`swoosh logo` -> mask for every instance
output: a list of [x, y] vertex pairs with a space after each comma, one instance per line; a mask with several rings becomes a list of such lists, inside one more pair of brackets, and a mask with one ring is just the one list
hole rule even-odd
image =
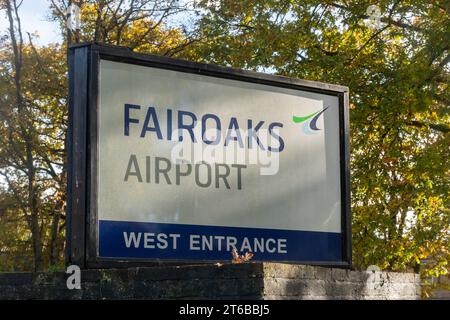
[[[314, 131], [317, 131], [322, 130], [317, 127], [317, 121], [322, 114], [329, 108], [327, 107], [323, 109], [323, 110], [315, 112], [305, 116], [300, 117], [296, 116], [293, 116], [293, 122], [296, 123], [304, 123], [303, 127], [303, 131], [307, 134], [309, 135], [314, 134]], [[312, 119], [310, 121], [306, 122], [306, 121], [310, 119]]]

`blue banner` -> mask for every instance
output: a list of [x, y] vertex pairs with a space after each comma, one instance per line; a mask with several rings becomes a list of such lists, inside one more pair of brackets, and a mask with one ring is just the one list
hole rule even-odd
[[99, 220], [99, 256], [103, 258], [148, 259], [177, 260], [193, 260], [232, 261], [231, 251], [234, 247], [241, 254], [251, 251], [254, 255], [252, 261], [320, 262], [342, 262], [341, 233], [269, 229], [189, 225]]

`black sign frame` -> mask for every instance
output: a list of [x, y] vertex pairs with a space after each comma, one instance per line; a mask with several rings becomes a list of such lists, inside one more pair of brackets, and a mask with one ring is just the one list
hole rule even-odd
[[125, 47], [109, 46], [92, 43], [83, 43], [69, 47], [69, 116], [67, 154], [67, 187], [66, 264], [75, 264], [83, 268], [100, 268], [182, 264], [191, 263], [212, 263], [216, 261], [189, 261], [185, 260], [173, 261], [148, 259], [144, 260], [130, 259], [126, 260], [99, 258], [97, 254], [98, 250], [97, 207], [97, 121], [99, 69], [100, 59], [191, 73], [287, 88], [336, 96], [339, 100], [339, 119], [341, 207], [342, 262], [302, 261], [297, 263], [335, 267], [350, 268], [352, 263], [350, 189], [349, 109], [349, 89], [344, 86], [322, 83], [248, 71], [208, 64], [197, 63], [160, 56], [139, 54]]

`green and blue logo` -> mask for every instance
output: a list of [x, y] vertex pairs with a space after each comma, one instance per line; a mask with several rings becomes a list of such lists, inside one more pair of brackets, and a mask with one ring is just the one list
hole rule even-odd
[[[293, 122], [296, 123], [303, 123], [302, 129], [305, 134], [310, 135], [312, 135], [318, 133], [316, 132], [322, 130], [317, 127], [317, 121], [322, 114], [329, 108], [327, 106], [326, 108], [320, 111], [315, 112], [306, 116], [301, 117], [293, 116]], [[306, 121], [309, 120], [311, 121]]]

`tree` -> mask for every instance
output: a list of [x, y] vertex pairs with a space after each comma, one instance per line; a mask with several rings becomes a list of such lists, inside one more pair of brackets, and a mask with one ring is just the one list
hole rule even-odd
[[449, 3], [442, 1], [404, 1], [394, 0], [377, 2], [383, 15], [377, 28], [370, 28], [366, 23], [368, 17], [366, 10], [372, 3], [368, 1], [339, 1], [231, 0], [227, 1], [201, 1], [199, 5], [203, 13], [198, 24], [202, 41], [196, 48], [203, 61], [260, 71], [266, 71], [297, 78], [348, 85], [350, 89], [353, 238], [354, 266], [362, 270], [374, 264], [383, 269], [401, 271], [418, 267], [422, 259], [431, 260], [422, 271], [424, 275], [448, 274], [450, 254], [449, 172], [450, 145], [449, 88]]
[[[20, 6], [15, 0], [5, 0], [1, 4], [6, 12], [9, 23], [9, 50], [4, 50], [0, 55], [0, 96], [1, 102], [0, 117], [0, 174], [6, 183], [7, 188], [3, 195], [7, 201], [2, 201], [3, 213], [0, 218], [4, 224], [16, 222], [19, 227], [17, 237], [23, 239], [23, 226], [28, 226], [35, 270], [40, 270], [44, 268], [47, 255], [49, 264], [54, 264], [61, 259], [60, 248], [62, 247], [61, 220], [63, 216], [65, 199], [65, 173], [63, 147], [63, 138], [65, 130], [65, 123], [63, 107], [65, 102], [61, 93], [65, 88], [64, 78], [60, 76], [64, 70], [65, 62], [58, 53], [58, 47], [36, 49], [29, 36], [29, 42], [25, 44], [21, 28], [21, 23], [18, 11]], [[36, 74], [42, 75], [43, 81], [36, 81]]]
[[[190, 9], [188, 4], [182, 4], [177, 0], [130, 0], [126, 1], [120, 0], [86, 0], [84, 1], [71, 1], [81, 7], [81, 30], [75, 33], [73, 42], [94, 42], [106, 44], [125, 46], [137, 52], [158, 54], [172, 56], [180, 53], [196, 41], [194, 35], [188, 32], [186, 28], [182, 26], [169, 28], [165, 25], [169, 18]], [[64, 0], [51, 0], [51, 7], [54, 19], [60, 22], [61, 30], [65, 30], [67, 8], [70, 1]]]

